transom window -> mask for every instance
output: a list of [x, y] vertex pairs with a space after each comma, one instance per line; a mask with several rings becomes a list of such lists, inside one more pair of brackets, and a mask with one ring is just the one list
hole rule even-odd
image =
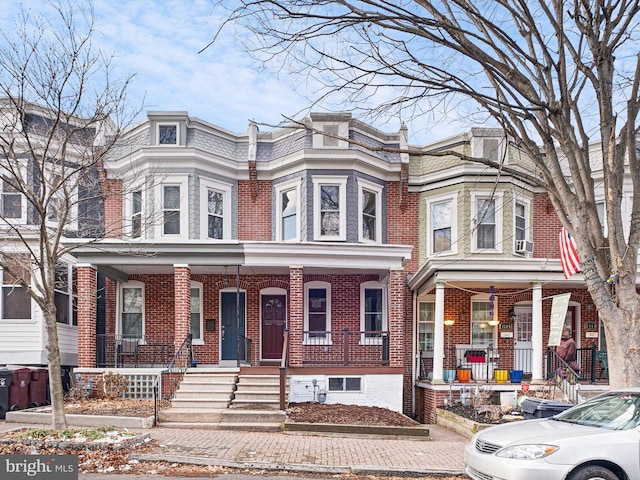
[[158, 145], [178, 145], [178, 128], [177, 124], [158, 124], [157, 131]]
[[329, 339], [327, 332], [329, 332], [331, 327], [331, 291], [330, 284], [323, 282], [307, 282], [304, 287], [305, 297], [305, 330], [304, 339], [305, 343], [323, 343]]
[[314, 177], [314, 236], [316, 240], [325, 240], [344, 241], [346, 237], [346, 177]]

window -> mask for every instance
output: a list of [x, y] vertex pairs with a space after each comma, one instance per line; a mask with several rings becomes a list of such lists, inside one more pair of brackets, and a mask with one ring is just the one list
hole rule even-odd
[[433, 236], [432, 240], [433, 248], [433, 253], [438, 253], [451, 251], [452, 241], [452, 218], [451, 201], [445, 201], [432, 205], [431, 214], [432, 226], [433, 224], [432, 232]]
[[191, 307], [190, 330], [193, 340], [202, 342], [203, 338], [202, 331], [203, 333], [202, 303], [202, 284], [195, 282], [191, 282]]
[[495, 337], [496, 327], [489, 324], [495, 320], [495, 313], [497, 310], [497, 306], [493, 304], [493, 309], [488, 298], [484, 299], [485, 296], [481, 295], [472, 300], [471, 309], [471, 345], [482, 344], [495, 344]]
[[162, 201], [163, 209], [163, 235], [179, 235], [181, 232], [180, 228], [181, 222], [181, 194], [179, 185], [163, 185], [163, 197]]
[[49, 188], [49, 203], [47, 209], [47, 221], [50, 223], [57, 223], [64, 214], [65, 194], [62, 184], [62, 176], [59, 174], [50, 173], [46, 188]]
[[474, 205], [474, 215], [472, 227], [473, 235], [473, 251], [483, 251], [502, 252], [502, 222], [500, 212], [502, 212], [502, 198], [500, 192], [489, 192], [485, 194], [472, 195], [472, 205]]
[[23, 208], [22, 195], [14, 185], [15, 179], [11, 179], [7, 176], [2, 176], [2, 198], [1, 196], [2, 203], [2, 217], [5, 219], [23, 219]]
[[359, 192], [359, 211], [360, 217], [359, 222], [359, 240], [362, 242], [370, 242], [381, 243], [382, 239], [382, 226], [381, 217], [382, 207], [381, 203], [382, 195], [382, 186], [361, 180], [358, 180]]
[[224, 218], [223, 214], [224, 194], [221, 192], [210, 189], [207, 190], [207, 211], [208, 215], [207, 222], [207, 238], [222, 239], [224, 229], [223, 222]]
[[434, 347], [435, 314], [435, 302], [419, 302], [418, 325], [418, 339], [419, 351], [433, 351]]
[[342, 391], [347, 392], [357, 392], [362, 390], [362, 377], [328, 377], [328, 390], [334, 392], [338, 392]]
[[76, 294], [76, 282], [75, 269], [72, 265], [64, 264], [57, 264], [55, 270], [55, 279], [54, 300], [56, 307], [56, 322], [69, 325], [77, 325]]
[[158, 145], [178, 145], [178, 128], [177, 124], [157, 124], [157, 131]]
[[201, 199], [201, 237], [206, 239], [225, 240], [232, 238], [231, 199], [232, 190], [230, 185], [214, 181], [210, 179], [201, 179], [200, 193]]
[[121, 335], [125, 338], [139, 339], [143, 337], [144, 331], [144, 291], [142, 286], [130, 284], [124, 284], [121, 290]]
[[331, 327], [331, 295], [330, 284], [323, 282], [309, 282], [305, 284], [305, 339], [305, 343], [324, 343], [325, 340], [330, 340], [327, 334]]
[[293, 240], [298, 240], [299, 224], [299, 189], [295, 187], [280, 191], [278, 192], [278, 207], [279, 222], [278, 226], [277, 239], [282, 241]]
[[[5, 269], [2, 273], [3, 284], [2, 282], [2, 320], [31, 320], [31, 298], [24, 288], [19, 286], [17, 279], [10, 274]], [[30, 284], [31, 274], [27, 268], [20, 268], [16, 275], [23, 279], [26, 283]]]
[[361, 330], [365, 332], [364, 339], [373, 339], [380, 340], [383, 332], [387, 331], [387, 311], [386, 288], [375, 281], [361, 284]]
[[134, 191], [131, 195], [131, 238], [140, 238], [142, 235], [142, 191]]
[[522, 203], [516, 201], [515, 208], [515, 240], [527, 240], [526, 229], [527, 231], [526, 225], [527, 226], [526, 206]]
[[333, 148], [339, 146], [339, 139], [335, 137], [339, 135], [339, 125], [323, 125], [323, 132], [327, 135], [323, 135], [323, 147], [328, 148]]
[[346, 237], [346, 185], [347, 177], [314, 177], [314, 236], [315, 240], [323, 240], [344, 241]]
[[596, 208], [598, 216], [601, 226], [603, 235], [606, 237], [607, 235], [606, 214], [605, 203], [604, 201], [599, 201], [597, 202], [596, 203]]

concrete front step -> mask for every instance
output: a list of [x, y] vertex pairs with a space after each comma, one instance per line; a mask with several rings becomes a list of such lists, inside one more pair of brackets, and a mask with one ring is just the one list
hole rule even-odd
[[230, 399], [213, 400], [209, 398], [200, 398], [186, 399], [174, 398], [171, 402], [172, 407], [197, 410], [201, 409], [203, 410], [224, 409], [228, 407], [231, 402]]
[[161, 410], [159, 416], [159, 422], [163, 424], [172, 422], [189, 423], [219, 423], [222, 417], [221, 412], [225, 409], [217, 409], [213, 408], [209, 409], [201, 409], [197, 410], [190, 408], [171, 407], [166, 409]]
[[260, 400], [279, 403], [280, 395], [279, 397], [279, 392], [257, 392], [237, 391], [234, 395], [234, 400], [248, 402]]
[[224, 424], [235, 423], [254, 424], [275, 423], [280, 424], [286, 420], [286, 412], [278, 410], [264, 409], [259, 409], [255, 410], [251, 409], [229, 408], [221, 412], [221, 422]]
[[200, 399], [218, 401], [230, 401], [233, 395], [233, 392], [229, 391], [195, 390], [186, 390], [179, 389], [175, 394], [174, 399], [188, 400], [193, 399]]

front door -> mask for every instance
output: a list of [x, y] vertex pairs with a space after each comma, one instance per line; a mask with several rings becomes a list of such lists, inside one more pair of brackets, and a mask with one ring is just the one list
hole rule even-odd
[[514, 325], [514, 370], [521, 370], [525, 373], [530, 373], [532, 370], [532, 311], [531, 307], [521, 307], [515, 306], [516, 319]]
[[238, 334], [245, 336], [245, 292], [223, 291], [221, 295], [221, 361], [238, 359], [238, 351], [243, 352], [244, 346], [239, 343]]
[[264, 360], [271, 360], [280, 359], [282, 355], [284, 330], [286, 326], [286, 295], [262, 295], [262, 310], [261, 314], [262, 320], [262, 354], [261, 358]]

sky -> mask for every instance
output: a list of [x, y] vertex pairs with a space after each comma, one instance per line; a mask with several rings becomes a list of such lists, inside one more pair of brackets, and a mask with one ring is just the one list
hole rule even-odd
[[[190, 116], [199, 118], [236, 133], [246, 132], [250, 120], [267, 125], [276, 125], [283, 122], [286, 117], [301, 118], [308, 113], [309, 99], [314, 97], [313, 87], [289, 76], [259, 69], [251, 57], [238, 47], [231, 28], [223, 31], [223, 35], [210, 47], [199, 53], [212, 39], [218, 23], [210, 0], [93, 0], [98, 32], [92, 39], [100, 49], [112, 55], [116, 73], [122, 78], [130, 74], [136, 74], [129, 92], [129, 100], [146, 111], [187, 111]], [[11, 29], [21, 5], [36, 12], [52, 12], [44, 0], [0, 0], [0, 29]], [[460, 133], [461, 129], [436, 121], [433, 128], [426, 136], [424, 125], [418, 129], [408, 122], [410, 144], [418, 144]], [[373, 120], [361, 118], [385, 132], [396, 132], [400, 125], [400, 119]], [[313, 111], [322, 110], [314, 106]]]

